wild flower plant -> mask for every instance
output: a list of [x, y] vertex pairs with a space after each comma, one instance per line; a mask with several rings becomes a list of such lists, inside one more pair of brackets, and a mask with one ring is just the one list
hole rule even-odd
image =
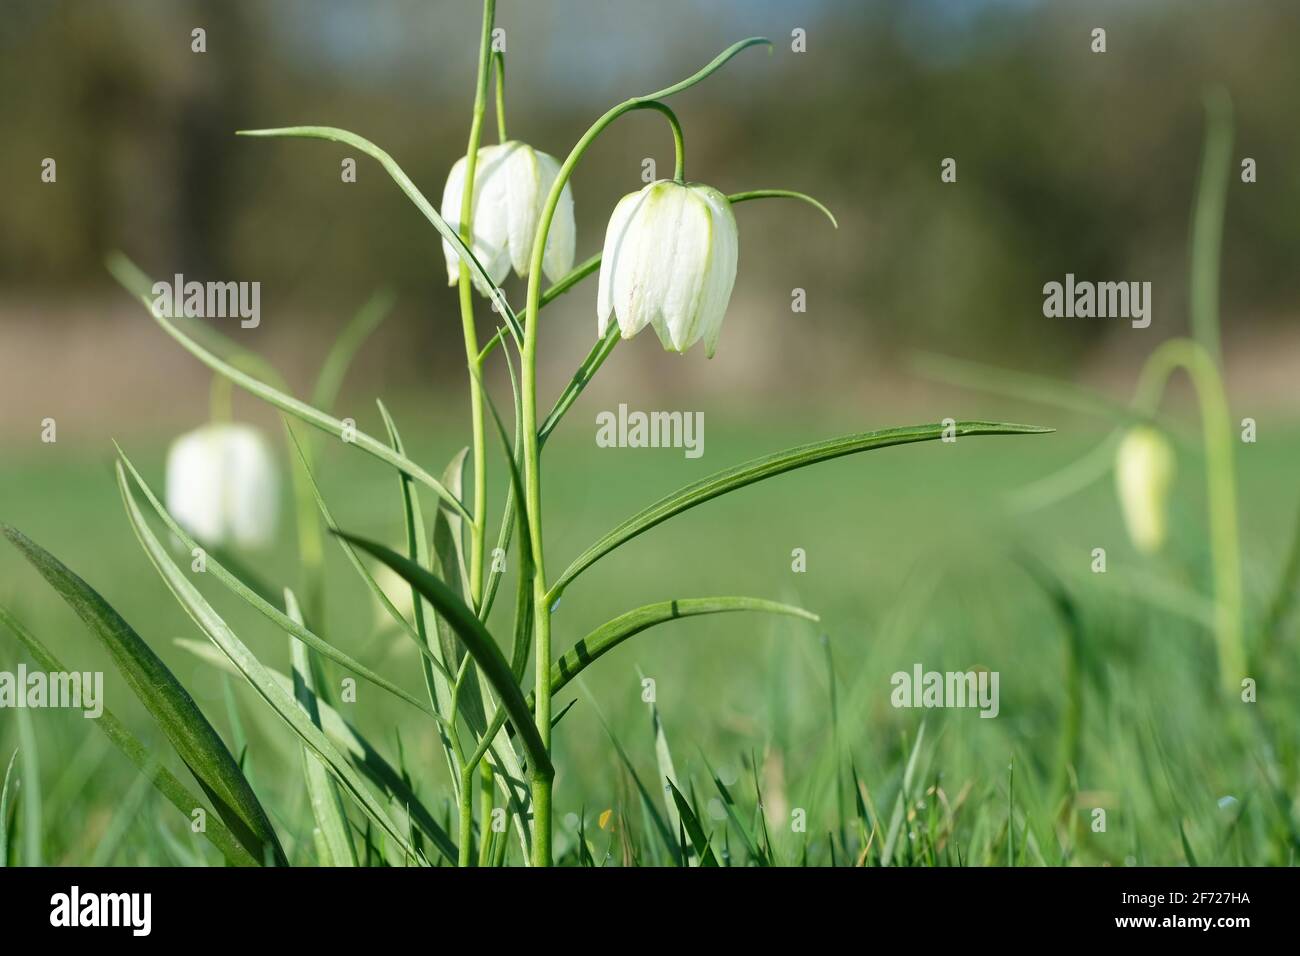
[[[243, 481], [214, 480], [226, 461], [199, 463], [183, 439], [168, 473], [167, 508], [121, 449], [115, 470], [126, 513], [141, 545], [173, 594], [212, 644], [198, 652], [242, 677], [301, 741], [319, 862], [347, 865], [359, 862], [347, 804], [358, 806], [393, 863], [500, 864], [510, 858], [510, 842], [497, 821], [508, 820], [523, 861], [542, 867], [554, 862], [552, 736], [554, 694], [619, 644], [663, 622], [698, 615], [754, 610], [817, 621], [810, 611], [757, 598], [726, 596], [657, 601], [624, 613], [582, 638], [557, 659], [551, 621], [554, 606], [582, 573], [613, 550], [679, 513], [753, 483], [826, 460], [880, 448], [947, 437], [1035, 433], [1049, 429], [976, 421], [889, 428], [803, 445], [723, 470], [664, 497], [624, 520], [553, 575], [544, 546], [542, 448], [620, 340], [652, 325], [666, 348], [684, 352], [701, 339], [713, 355], [736, 275], [739, 235], [732, 207], [751, 200], [791, 197], [834, 217], [823, 205], [800, 191], [761, 188], [729, 195], [685, 179], [684, 133], [667, 100], [701, 83], [762, 38], [740, 40], [681, 82], [618, 103], [598, 118], [560, 161], [506, 135], [503, 55], [492, 52], [495, 0], [485, 0], [472, 119], [466, 152], [450, 169], [440, 213], [387, 152], [351, 131], [311, 126], [243, 131], [246, 136], [316, 138], [342, 143], [376, 160], [440, 235], [458, 291], [470, 392], [469, 491], [465, 493], [466, 452], [436, 475], [408, 457], [396, 424], [381, 403], [386, 438], [374, 437], [328, 410], [347, 361], [376, 322], [377, 306], [361, 313], [327, 359], [311, 403], [294, 398], [262, 360], [205, 332], [212, 346], [151, 303], [149, 279], [123, 255], [111, 256], [108, 269], [147, 307], [160, 328], [217, 375], [282, 412], [293, 466], [303, 593], [260, 586], [238, 571], [235, 558], [214, 551], [227, 524], [222, 496]], [[275, 830], [238, 764], [192, 699], [144, 640], [87, 584], [19, 531], [5, 533], [88, 624], [166, 734], [217, 812], [205, 834], [232, 864], [287, 863]], [[573, 175], [593, 142], [621, 116], [646, 109], [666, 119], [677, 151], [674, 174], [622, 199], [610, 215], [603, 251], [574, 267]], [[321, 658], [403, 701], [430, 720], [447, 764], [456, 811], [454, 834], [441, 825], [406, 780], [348, 720], [336, 692], [322, 679]], [[366, 587], [419, 654], [427, 697], [412, 695], [323, 637], [329, 623], [322, 580], [322, 526], [329, 530]], [[297, 426], [302, 422], [393, 468], [400, 480], [407, 535], [407, 554], [339, 529], [315, 479], [319, 449]], [[538, 369], [541, 310], [599, 269], [598, 340], [545, 416], [540, 415]], [[497, 527], [499, 553], [513, 552], [519, 587], [509, 652], [487, 626], [504, 568], [487, 561], [489, 431], [497, 433], [511, 485]], [[291, 637], [292, 674], [263, 665], [199, 591], [202, 570]], [[505, 363], [513, 390], [513, 437], [486, 387], [484, 372], [495, 354]], [[410, 614], [397, 607], [368, 567], [369, 559], [399, 576], [413, 591]], [[154, 784], [186, 815], [203, 802], [174, 777], [158, 774]], [[702, 861], [713, 858], [686, 801], [679, 801], [680, 820]], [[480, 143], [494, 72], [500, 145]], [[528, 282], [523, 307], [514, 308], [500, 286], [511, 266]], [[145, 749], [121, 725], [111, 724], [110, 736], [143, 768]], [[474, 288], [492, 301], [494, 332], [482, 342]], [[53, 656], [10, 615], [3, 619], [42, 662]], [[168, 543], [170, 535], [194, 558], [190, 569], [178, 564]], [[437, 497], [431, 524], [420, 489]], [[531, 656], [535, 675], [531, 694], [524, 683]]]

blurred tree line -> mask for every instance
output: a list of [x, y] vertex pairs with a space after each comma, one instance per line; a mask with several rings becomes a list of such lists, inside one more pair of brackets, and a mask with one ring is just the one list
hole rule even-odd
[[[1116, 323], [1043, 319], [1041, 285], [1070, 271], [1083, 278], [1154, 281], [1155, 335], [1175, 334], [1185, 326], [1187, 229], [1199, 163], [1205, 89], [1222, 83], [1235, 103], [1234, 164], [1253, 156], [1260, 181], [1229, 187], [1222, 297], [1228, 337], [1293, 318], [1298, 289], [1300, 154], [1293, 100], [1300, 83], [1300, 5], [1293, 0], [1081, 3], [1020, 0], [655, 0], [499, 0], [498, 22], [507, 29], [508, 118], [511, 134], [561, 156], [606, 106], [691, 73], [736, 38], [759, 33], [775, 39], [773, 55], [749, 51], [714, 79], [673, 101], [685, 125], [689, 176], [728, 191], [775, 186], [809, 190], [841, 217], [838, 234], [804, 207], [762, 204], [739, 210], [743, 242], [736, 308], [758, 314], [755, 329], [790, 320], [791, 289], [806, 288], [810, 306], [790, 359], [836, 346], [874, 362], [912, 345], [977, 357], [1019, 352], [1064, 369], [1119, 330]], [[464, 0], [262, 0], [4, 0], [0, 26], [0, 116], [7, 144], [0, 152], [0, 322], [21, 321], [14, 300], [116, 295], [101, 265], [105, 251], [120, 247], [155, 274], [262, 281], [264, 314], [313, 313], [331, 330], [380, 283], [402, 293], [401, 322], [456, 314], [434, 233], [376, 165], [361, 157], [357, 184], [341, 182], [342, 147], [316, 142], [239, 140], [236, 129], [314, 123], [350, 128], [388, 149], [436, 205], [447, 170], [464, 146], [472, 96], [478, 4]], [[639, 187], [644, 157], [670, 169], [671, 141], [657, 116], [622, 120], [584, 161], [575, 176], [580, 259], [600, 249], [607, 214], [619, 195]], [[566, 310], [584, 337], [594, 333], [594, 280]], [[57, 159], [57, 186], [39, 181], [44, 157]], [[1090, 52], [1090, 30], [1107, 29], [1107, 53]], [[939, 181], [944, 157], [957, 159], [957, 183]], [[807, 53], [791, 51], [793, 29], [807, 30]], [[193, 28], [205, 29], [207, 53], [191, 52]]]

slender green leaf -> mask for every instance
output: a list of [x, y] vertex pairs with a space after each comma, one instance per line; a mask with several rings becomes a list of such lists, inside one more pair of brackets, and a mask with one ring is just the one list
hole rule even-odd
[[[442, 666], [411, 624], [395, 606], [361, 561], [355, 550], [346, 540], [334, 535], [349, 562], [387, 613], [411, 639], [418, 650], [438, 667]], [[306, 458], [306, 452], [293, 429], [289, 426], [287, 430], [327, 529], [334, 532], [338, 526], [325, 502], [313, 472]]]
[[[267, 815], [223, 741], [176, 678], [138, 634], [95, 590], [40, 546], [15, 529], [3, 525], [4, 533], [72, 608], [109, 653], [130, 688], [150, 712], [211, 800], [222, 820], [251, 855], [260, 862], [268, 856], [280, 865], [288, 864]], [[119, 468], [119, 481], [125, 494], [125, 476]]]
[[[290, 618], [229, 572], [216, 558], [209, 554], [206, 559], [206, 571], [270, 621], [320, 653], [373, 684], [426, 713], [428, 709], [421, 701], [307, 629], [300, 621]], [[121, 462], [156, 513], [172, 533], [184, 543], [188, 551], [202, 546], [172, 517], [129, 459], [119, 447]]]
[[659, 810], [653, 797], [639, 776], [629, 756], [617, 738], [601, 718], [602, 724], [641, 798], [643, 809], [675, 862], [680, 866], [685, 859], [680, 846]]
[[[105, 708], [95, 723], [142, 773], [153, 760], [152, 751], [133, 736], [111, 711]], [[243, 847], [218, 816], [207, 819], [203, 834], [222, 854], [228, 863], [237, 866], [257, 866], [262, 862]], [[27, 649], [38, 664], [49, 673], [65, 673], [70, 671], [35, 636], [4, 608], [0, 606], [0, 621]], [[202, 807], [202, 801], [188, 789], [166, 767], [158, 767], [152, 778], [153, 785], [191, 822], [194, 811]], [[5, 814], [0, 810], [0, 822]]]
[[680, 817], [682, 825], [690, 839], [696, 853], [699, 857], [701, 867], [718, 867], [718, 862], [710, 847], [710, 841], [693, 809], [677, 787], [671, 780], [667, 780], [667, 785]]
[[947, 428], [941, 423], [884, 429], [806, 445], [740, 464], [691, 484], [661, 499], [623, 522], [596, 542], [574, 560], [552, 587], [549, 596], [551, 604], [575, 577], [602, 557], [626, 542], [673, 516], [711, 499], [762, 480], [823, 461], [874, 449], [941, 438], [947, 430], [956, 437], [985, 435], [1036, 434], [1053, 430], [1036, 426], [982, 422], [957, 422]]
[[820, 619], [816, 614], [797, 607], [753, 597], [718, 597], [682, 599], [650, 604], [625, 613], [607, 622], [580, 640], [551, 667], [551, 693], [555, 695], [588, 666], [629, 638], [659, 624], [682, 618], [728, 612], [753, 611], [792, 616], [815, 622]]
[[[677, 776], [661, 718], [656, 704], [651, 703], [651, 712], [657, 768], [660, 779], [667, 782], [663, 794], [667, 822], [674, 832], [681, 832], [682, 820], [675, 800], [669, 791], [670, 787], [676, 789]], [[688, 865], [695, 865], [695, 858], [688, 855]]]
[[531, 768], [547, 773], [554, 773], [549, 757], [533, 722], [523, 696], [497, 644], [471, 610], [440, 580], [419, 565], [380, 544], [340, 532], [336, 532], [387, 565], [415, 587], [452, 625], [461, 641], [484, 673], [524, 742]]
[[[452, 687], [461, 657], [459, 647], [453, 642], [443, 643], [434, 606], [412, 585], [413, 612], [416, 629], [420, 639], [433, 655], [421, 663], [428, 696], [436, 713], [447, 720], [447, 725], [439, 728], [439, 738], [449, 773], [454, 795], [460, 791], [460, 775], [456, 751], [456, 717]], [[420, 501], [413, 484], [407, 476], [398, 474], [398, 483], [402, 502], [407, 551], [411, 559], [423, 568], [431, 567], [430, 549]], [[395, 424], [382, 401], [377, 401], [378, 406], [393, 449], [399, 454], [404, 453], [404, 446]], [[430, 661], [435, 661], [441, 666], [435, 667]]]
[[88, 864], [92, 869], [111, 865], [126, 839], [132, 826], [139, 818], [151, 793], [151, 785], [158, 769], [156, 758], [145, 767], [122, 799], [121, 803], [115, 806], [112, 819], [108, 828], [97, 844]]
[[258, 660], [240, 640], [175, 564], [149, 526], [130, 491], [125, 471], [119, 463], [117, 470], [118, 483], [131, 525], [144, 550], [178, 601], [203, 632], [239, 670], [241, 674], [278, 716], [325, 762], [344, 789], [389, 837], [408, 859], [416, 859], [401, 830], [396, 827], [338, 750], [307, 717], [290, 694], [276, 684]]
[[904, 823], [907, 804], [911, 794], [918, 760], [925, 734], [925, 721], [922, 720], [905, 768], [900, 790], [897, 796], [886, 835], [885, 843], [881, 855], [881, 864], [888, 866], [892, 861]]
[[[315, 833], [319, 858], [322, 865], [356, 867], [358, 863], [345, 808], [337, 784], [319, 758], [303, 745], [304, 776], [316, 827]], [[317, 698], [309, 647], [289, 634], [291, 654], [294, 695], [315, 727], [321, 728], [320, 703]], [[302, 624], [301, 612], [292, 592], [286, 588], [284, 596], [286, 610], [290, 618]]]
[[517, 343], [522, 343], [523, 331], [518, 319], [503, 293], [456, 231], [451, 228], [390, 155], [373, 143], [350, 131], [328, 126], [300, 126], [296, 127], [236, 131], [237, 135], [267, 138], [283, 137], [320, 139], [341, 143], [358, 150], [379, 162], [396, 184], [440, 234], [453, 248], [494, 302], [509, 325]]
[[[431, 841], [444, 859], [454, 864], [458, 858], [456, 848], [450, 837], [415, 793], [405, 775], [387, 761], [346, 718], [326, 702], [318, 698], [317, 703], [321, 729], [342, 751], [352, 767], [381, 791], [395, 805], [402, 809], [422, 835]], [[238, 667], [212, 644], [188, 639], [176, 639], [174, 643], [202, 660], [232, 674], [240, 674]], [[287, 695], [294, 694], [294, 682], [288, 675], [264, 665], [265, 670]]]
[[153, 307], [149, 295], [150, 281], [129, 259], [116, 253], [108, 261], [109, 270], [124, 288], [138, 297], [163, 330], [199, 360], [230, 381], [279, 409], [290, 414], [319, 429], [343, 439], [344, 443], [359, 448], [430, 488], [463, 517], [472, 521], [474, 516], [436, 479], [421, 467], [396, 453], [364, 432], [347, 426], [341, 421], [245, 373], [203, 348]]
[[312, 392], [311, 405], [324, 412], [330, 412], [336, 401], [344, 378], [354, 357], [369, 337], [390, 313], [395, 302], [395, 296], [390, 289], [376, 291], [357, 312], [335, 340], [321, 368]]
[[23, 865], [27, 867], [43, 867], [44, 809], [41, 786], [39, 753], [29, 711], [23, 707], [15, 710], [21, 760], [20, 782], [21, 786], [20, 799], [22, 819]]
[[11, 801], [11, 788], [13, 769], [19, 752], [16, 748], [7, 766], [3, 781], [3, 785], [0, 789], [0, 867], [8, 867], [8, 826]]

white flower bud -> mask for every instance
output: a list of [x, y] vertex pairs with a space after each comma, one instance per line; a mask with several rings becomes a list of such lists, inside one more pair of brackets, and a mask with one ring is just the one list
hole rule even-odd
[[736, 274], [738, 247], [737, 226], [727, 197], [709, 186], [661, 180], [622, 198], [616, 206], [607, 229], [599, 279], [598, 302], [598, 335], [604, 335], [612, 313], [617, 320], [623, 338], [630, 338], [647, 325], [653, 326], [666, 349], [683, 352], [703, 337], [707, 356], [714, 355]]
[[[518, 276], [527, 277], [535, 234], [546, 199], [560, 169], [555, 158], [516, 140], [478, 149], [471, 221], [472, 239], [470, 248], [494, 283], [499, 284], [506, 279], [512, 264]], [[542, 269], [551, 282], [562, 278], [573, 266], [576, 235], [571, 188], [566, 182], [551, 222]], [[466, 160], [464, 156], [454, 164], [445, 186], [440, 213], [451, 228], [459, 232], [464, 187]], [[458, 283], [460, 258], [450, 242], [442, 241], [450, 286]]]
[[1166, 540], [1169, 493], [1175, 471], [1175, 457], [1168, 440], [1156, 429], [1146, 426], [1135, 426], [1124, 435], [1118, 448], [1115, 470], [1118, 496], [1127, 530], [1136, 549], [1145, 554], [1152, 554], [1160, 550]]
[[261, 433], [249, 425], [212, 423], [178, 437], [169, 448], [166, 466], [166, 507], [178, 523], [205, 545], [218, 545], [228, 541], [242, 547], [264, 547], [274, 539], [279, 508], [279, 480], [271, 449]]

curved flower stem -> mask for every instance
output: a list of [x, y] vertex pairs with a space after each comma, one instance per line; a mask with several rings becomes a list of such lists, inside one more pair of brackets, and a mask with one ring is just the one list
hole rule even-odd
[[1190, 307], [1193, 336], [1215, 362], [1220, 361], [1220, 337], [1218, 308], [1221, 247], [1233, 138], [1233, 114], [1231, 98], [1221, 86], [1208, 91], [1205, 100], [1207, 126], [1193, 218], [1190, 254]]
[[[470, 524], [470, 551], [469, 570], [471, 607], [478, 608], [482, 594], [485, 533], [486, 529], [485, 510], [487, 481], [483, 397], [479, 376], [471, 374], [470, 388], [474, 484], [473, 511], [475, 518]], [[492, 57], [490, 48], [496, 0], [485, 0], [475, 99], [466, 157], [465, 177], [460, 216], [460, 238], [472, 249], [472, 211], [478, 152], [486, 106], [489, 68]], [[473, 370], [478, 368], [479, 349], [473, 310], [473, 292], [469, 267], [462, 258], [459, 268], [458, 292], [467, 360]], [[497, 120], [503, 124], [500, 111]], [[498, 103], [501, 88], [498, 82]]]
[[640, 108], [653, 109], [663, 114], [667, 119], [671, 128], [674, 139], [675, 157], [674, 180], [679, 183], [683, 183], [685, 174], [684, 166], [685, 162], [684, 143], [684, 137], [681, 125], [675, 113], [667, 105], [657, 101], [651, 101], [641, 104]]
[[1171, 374], [1180, 368], [1186, 371], [1193, 385], [1199, 404], [1205, 454], [1210, 543], [1215, 593], [1215, 633], [1221, 679], [1226, 691], [1236, 691], [1249, 670], [1243, 637], [1241, 569], [1235, 474], [1231, 441], [1230, 411], [1218, 365], [1205, 347], [1187, 337], [1168, 340], [1156, 349], [1143, 367], [1134, 404], [1149, 414], [1157, 408]]
[[504, 92], [505, 86], [505, 73], [504, 52], [496, 51], [492, 55], [495, 79], [495, 112], [497, 125], [498, 139], [500, 143], [506, 142], [508, 138], [507, 133]]
[[[659, 101], [700, 82], [745, 48], [770, 41], [753, 37], [731, 46], [693, 76], [645, 97], [634, 97], [608, 110], [584, 133], [561, 166], [548, 195], [539, 220], [530, 257], [524, 330], [521, 409], [524, 446], [525, 490], [533, 559], [533, 594], [536, 664], [536, 701], [535, 722], [544, 747], [549, 753], [551, 737], [551, 698], [549, 682], [551, 659], [550, 610], [547, 600], [541, 513], [541, 486], [537, 413], [537, 336], [544, 254], [551, 224], [563, 189], [580, 159], [598, 135], [623, 114], [647, 107], [672, 115]], [[539, 866], [552, 865], [552, 824], [551, 801], [553, 773], [546, 768], [530, 768], [534, 821], [533, 863]], [[674, 124], [679, 170], [683, 165], [680, 134]]]
[[210, 387], [209, 404], [210, 420], [214, 423], [228, 424], [233, 418], [233, 386], [225, 377], [214, 373], [212, 379]]

